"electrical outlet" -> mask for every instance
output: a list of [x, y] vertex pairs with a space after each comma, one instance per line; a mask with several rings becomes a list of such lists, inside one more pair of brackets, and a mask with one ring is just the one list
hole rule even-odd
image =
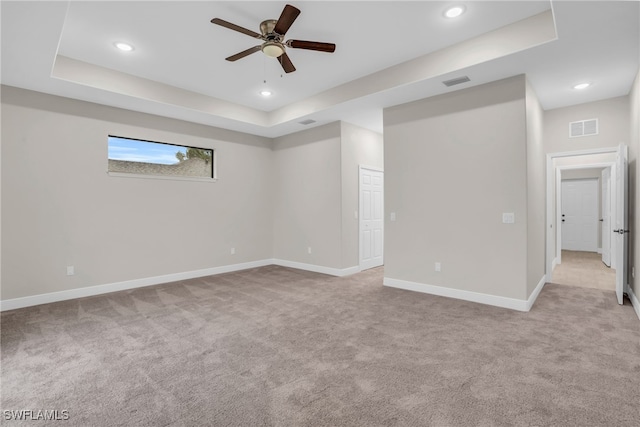
[[67, 275], [70, 276], [74, 275], [75, 273], [74, 266], [67, 266]]
[[635, 268], [633, 267], [631, 267], [631, 272], [632, 278], [635, 278]]
[[236, 252], [235, 248], [231, 248], [230, 251], [231, 255], [234, 255]]
[[515, 214], [513, 213], [503, 213], [502, 216], [502, 222], [505, 224], [514, 224], [515, 222]]
[[435, 262], [435, 271], [437, 272], [441, 272], [441, 263], [439, 262]]

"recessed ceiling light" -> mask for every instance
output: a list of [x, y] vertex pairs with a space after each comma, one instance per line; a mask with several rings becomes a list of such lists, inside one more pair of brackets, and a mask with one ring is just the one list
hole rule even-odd
[[265, 97], [268, 97], [272, 95], [272, 92], [268, 90], [265, 89], [260, 92], [261, 95]]
[[575, 89], [579, 90], [584, 89], [590, 86], [592, 84], [588, 83], [581, 83], [574, 86], [572, 87]]
[[117, 42], [113, 44], [116, 45], [114, 46], [123, 51], [128, 52], [133, 50], [133, 46], [127, 43], [121, 42]]
[[450, 8], [445, 11], [444, 16], [448, 18], [454, 18], [458, 17], [464, 13], [466, 8], [462, 5], [458, 5]]

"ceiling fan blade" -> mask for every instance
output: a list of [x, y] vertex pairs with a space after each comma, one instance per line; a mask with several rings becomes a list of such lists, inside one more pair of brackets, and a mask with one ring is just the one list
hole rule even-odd
[[274, 32], [283, 36], [288, 30], [296, 19], [300, 13], [300, 10], [293, 6], [287, 4], [284, 8], [274, 28]]
[[293, 48], [312, 50], [332, 53], [335, 51], [336, 45], [332, 43], [327, 43], [311, 41], [295, 40], [288, 40], [286, 43], [287, 46]]
[[278, 57], [278, 60], [286, 73], [290, 73], [296, 71], [296, 69], [292, 63], [290, 59], [286, 53], [284, 53]]
[[242, 33], [258, 39], [262, 39], [262, 35], [258, 33], [239, 26], [235, 24], [225, 21], [219, 18], [212, 18], [211, 23]]
[[253, 53], [257, 52], [261, 50], [261, 45], [258, 45], [236, 54], [226, 58], [227, 61], [231, 61], [232, 62], [245, 57]]

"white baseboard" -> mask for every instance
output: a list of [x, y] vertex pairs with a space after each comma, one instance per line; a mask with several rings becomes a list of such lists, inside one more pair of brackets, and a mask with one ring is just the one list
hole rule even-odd
[[293, 261], [284, 260], [278, 259], [272, 259], [271, 263], [275, 265], [292, 268], [321, 273], [329, 275], [341, 277], [353, 274], [358, 273], [360, 270], [359, 266], [354, 266], [347, 268], [341, 269], [297, 262]]
[[149, 286], [206, 276], [242, 270], [264, 266], [272, 264], [272, 260], [268, 259], [237, 264], [223, 266], [172, 274], [131, 280], [68, 290], [6, 300], [0, 301], [0, 311], [4, 311], [61, 301], [103, 294], [113, 292]]
[[528, 300], [523, 300], [492, 295], [457, 289], [438, 286], [384, 277], [383, 283], [385, 286], [425, 293], [484, 304], [526, 312], [530, 309], [545, 283], [545, 276], [540, 282]]
[[552, 272], [558, 264], [558, 259], [559, 258], [555, 257], [552, 262]]
[[639, 319], [640, 319], [640, 302], [637, 297], [634, 293], [630, 286], [628, 286], [627, 289], [627, 293], [634, 309]]
[[546, 282], [546, 275], [543, 275], [541, 279], [538, 283], [536, 287], [531, 294], [527, 300], [526, 306], [526, 310], [524, 311], [530, 311], [530, 310], [537, 299], [544, 286]]
[[599, 254], [602, 254], [602, 248], [597, 248], [596, 252]]

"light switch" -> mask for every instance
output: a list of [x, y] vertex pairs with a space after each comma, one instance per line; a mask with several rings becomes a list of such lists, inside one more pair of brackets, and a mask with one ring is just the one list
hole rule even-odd
[[396, 221], [396, 214], [395, 212], [391, 212], [390, 215], [390, 221]]
[[513, 213], [503, 213], [502, 216], [502, 222], [505, 224], [511, 224], [515, 223], [515, 214]]

